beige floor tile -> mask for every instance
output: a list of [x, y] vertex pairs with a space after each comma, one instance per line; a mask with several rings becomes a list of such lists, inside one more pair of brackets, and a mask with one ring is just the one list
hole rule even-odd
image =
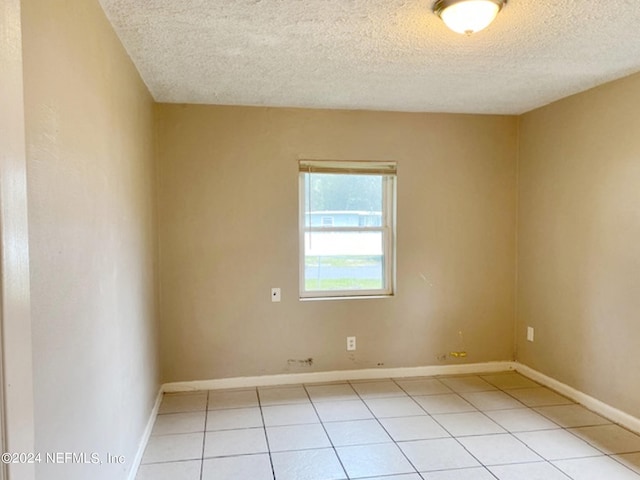
[[495, 480], [495, 478], [485, 467], [478, 467], [474, 468], [448, 470], [437, 472], [430, 472], [422, 473], [425, 480]]
[[212, 410], [234, 408], [242, 408], [257, 407], [259, 404], [256, 389], [241, 389], [237, 390], [214, 390], [209, 392], [208, 410]]
[[389, 380], [390, 381], [374, 381], [358, 383], [352, 383], [352, 387], [363, 399], [378, 398], [404, 396], [408, 395], [394, 382]]
[[151, 436], [142, 459], [142, 464], [165, 462], [176, 462], [186, 460], [193, 460], [202, 458], [202, 452], [204, 432], [198, 433]]
[[502, 410], [485, 412], [485, 414], [509, 432], [519, 432], [543, 430], [555, 429], [559, 428], [559, 426], [538, 413], [529, 408], [520, 408], [512, 410]]
[[313, 402], [325, 402], [329, 401], [333, 402], [338, 401], [359, 400], [359, 397], [351, 385], [345, 383], [345, 384], [313, 385], [307, 385], [306, 389]]
[[403, 442], [398, 445], [419, 472], [437, 471], [451, 469], [461, 469], [481, 466], [475, 458], [454, 439], [443, 439], [423, 440], [411, 442]]
[[472, 412], [477, 411], [477, 409], [457, 394], [444, 394], [442, 395], [415, 396], [414, 399], [425, 411], [432, 415], [446, 413], [451, 413]]
[[327, 448], [332, 447], [322, 425], [318, 423], [313, 424], [294, 425], [271, 427], [266, 428], [270, 448], [272, 452]]
[[492, 391], [490, 392], [481, 392], [461, 393], [460, 395], [467, 401], [479, 410], [484, 411], [500, 410], [520, 408], [524, 408], [526, 406], [505, 393], [500, 391]]
[[136, 480], [200, 480], [201, 464], [199, 459], [194, 461], [188, 461], [168, 463], [161, 463], [141, 465], [136, 476]]
[[508, 393], [528, 407], [535, 407], [557, 405], [572, 404], [573, 402], [566, 398], [544, 387], [537, 387], [535, 388], [528, 388], [509, 390]]
[[407, 379], [397, 379], [396, 382], [406, 393], [413, 396], [418, 395], [428, 395], [452, 393], [452, 390], [437, 379], [421, 379], [417, 380]]
[[419, 474], [415, 473], [416, 474], [408, 474], [396, 475], [377, 477], [370, 477], [365, 480], [423, 480], [421, 476]]
[[533, 462], [544, 460], [516, 438], [510, 434], [499, 434], [497, 435], [490, 435], [476, 436], [461, 438], [459, 440], [471, 454], [485, 466]]
[[356, 381], [173, 393], [164, 395], [136, 480], [226, 480], [231, 479], [274, 480], [273, 468], [279, 480], [346, 480], [348, 471], [351, 478], [372, 480], [640, 480], [640, 437], [514, 371], [487, 375], [463, 375], [433, 378], [423, 377]]
[[249, 428], [251, 429], [227, 430], [205, 432], [204, 458], [240, 455], [263, 453], [268, 453], [264, 429], [262, 428]]
[[453, 391], [459, 393], [464, 393], [496, 390], [496, 387], [487, 382], [478, 376], [457, 376], [453, 377], [443, 377], [438, 379]]
[[450, 437], [449, 433], [442, 428], [431, 416], [422, 416], [418, 417], [410, 417], [388, 418], [379, 420], [391, 437], [397, 442]]
[[228, 457], [221, 457], [204, 460], [202, 468], [202, 480], [242, 480], [246, 479], [257, 480], [273, 480], [273, 474], [268, 454], [258, 454], [256, 455], [248, 455]]
[[310, 403], [306, 390], [301, 386], [288, 386], [286, 387], [277, 387], [261, 388], [258, 390], [260, 402], [262, 406], [294, 404]]
[[535, 410], [560, 426], [569, 428], [574, 427], [590, 426], [608, 424], [612, 422], [592, 412], [580, 405], [576, 404], [570, 405], [561, 405], [535, 408]]
[[263, 425], [261, 412], [259, 407], [252, 407], [248, 408], [227, 409], [217, 410], [212, 410], [207, 413], [206, 428], [207, 431], [218, 430], [228, 430], [245, 428], [262, 427]]
[[613, 456], [616, 460], [634, 471], [640, 475], [640, 453], [632, 453], [630, 454], [622, 454]]
[[506, 431], [491, 419], [479, 412], [470, 412], [465, 413], [434, 415], [433, 418], [453, 436], [485, 435], [501, 433], [506, 433]]
[[339, 447], [336, 449], [339, 457], [346, 471], [350, 478], [356, 478], [399, 474], [408, 473], [415, 473], [415, 469], [411, 465], [397, 446], [391, 442], [387, 444], [382, 444], [359, 446]]
[[342, 422], [328, 422], [324, 424], [333, 445], [338, 446], [362, 445], [380, 443], [388, 443], [392, 441], [388, 434], [378, 421], [373, 420], [361, 420]]
[[302, 424], [319, 423], [319, 420], [315, 410], [311, 403], [306, 404], [284, 405], [262, 407], [262, 411], [264, 418], [264, 422], [266, 426], [276, 426]]
[[404, 397], [379, 398], [371, 399], [365, 399], [365, 403], [377, 418], [397, 417], [411, 416], [428, 415], [411, 397]]
[[347, 477], [333, 449], [319, 449], [311, 450], [273, 453], [272, 458], [275, 475], [278, 480], [339, 480], [346, 479]]
[[165, 394], [159, 408], [159, 414], [192, 412], [205, 410], [207, 401], [207, 392], [199, 392], [197, 393], [185, 393]]
[[637, 435], [617, 425], [612, 424], [607, 425], [584, 427], [570, 429], [570, 432], [578, 436], [596, 448], [607, 454], [612, 454], [633, 453], [640, 452], [640, 436]]
[[601, 455], [602, 453], [574, 435], [564, 430], [549, 430], [545, 431], [515, 433], [514, 435], [546, 460], [553, 460], [595, 456]]
[[158, 415], [154, 424], [152, 435], [159, 435], [203, 432], [205, 428], [205, 410], [198, 412], [168, 414]]
[[499, 374], [487, 375], [481, 375], [481, 378], [502, 390], [507, 390], [519, 388], [533, 388], [541, 386], [533, 381], [517, 373], [497, 373]]
[[364, 402], [359, 400], [357, 401], [323, 402], [315, 404], [318, 414], [323, 422], [344, 421], [369, 419], [374, 418]]
[[598, 457], [584, 458], [577, 459], [556, 461], [552, 463], [574, 480], [640, 480], [640, 475], [637, 474], [609, 457], [603, 456]]
[[544, 462], [528, 463], [511, 465], [493, 466], [487, 468], [500, 480], [569, 480], [571, 479], [550, 463]]

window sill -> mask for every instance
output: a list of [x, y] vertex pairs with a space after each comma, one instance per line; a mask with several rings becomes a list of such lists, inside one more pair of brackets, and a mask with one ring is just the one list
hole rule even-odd
[[351, 296], [330, 296], [308, 297], [298, 297], [301, 302], [315, 301], [340, 300], [356, 300], [379, 299], [392, 298], [396, 295], [392, 294], [382, 294], [380, 295], [373, 295]]

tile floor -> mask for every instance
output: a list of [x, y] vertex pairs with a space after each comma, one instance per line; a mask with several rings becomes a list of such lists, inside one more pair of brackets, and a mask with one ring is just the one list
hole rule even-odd
[[401, 480], [640, 480], [640, 437], [516, 373], [501, 373], [492, 375], [413, 378], [209, 391], [165, 395], [136, 480], [324, 480], [354, 479]]

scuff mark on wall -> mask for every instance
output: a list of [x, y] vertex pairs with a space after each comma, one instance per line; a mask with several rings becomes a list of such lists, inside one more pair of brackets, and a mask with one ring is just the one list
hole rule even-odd
[[313, 365], [313, 358], [310, 357], [306, 359], [288, 359], [287, 362], [288, 366], [310, 367]]

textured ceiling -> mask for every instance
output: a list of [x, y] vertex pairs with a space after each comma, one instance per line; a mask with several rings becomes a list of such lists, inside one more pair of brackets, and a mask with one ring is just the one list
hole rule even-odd
[[495, 22], [486, 30], [467, 38], [449, 31], [431, 11], [431, 0], [99, 0], [154, 98], [159, 102], [445, 112], [518, 114], [640, 70], [640, 0], [510, 0]]

